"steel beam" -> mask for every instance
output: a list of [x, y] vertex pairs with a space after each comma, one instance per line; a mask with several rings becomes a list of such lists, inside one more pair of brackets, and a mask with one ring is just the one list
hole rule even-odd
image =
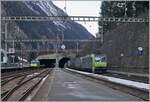
[[[36, 39], [28, 40], [30, 39], [19, 40], [15, 40], [12, 39], [8, 40], [4, 40], [7, 42], [11, 42], [20, 43], [21, 42], [28, 43], [32, 42], [30, 43], [35, 42], [57, 42], [57, 40], [53, 39]], [[79, 40], [65, 39], [67, 40], [63, 40], [63, 42], [100, 42], [100, 40]]]
[[107, 17], [103, 18], [105, 17], [90, 16], [4, 16], [6, 17], [2, 16], [1, 19], [3, 21], [77, 21], [92, 22], [102, 21], [107, 22], [123, 22], [123, 23], [127, 22], [125, 23], [130, 22], [149, 22], [149, 18], [139, 18], [141, 17], [137, 18], [126, 18], [128, 17], [123, 18], [119, 17], [121, 18], [113, 17]]
[[[30, 50], [23, 50], [24, 53], [25, 52], [51, 52], [55, 53], [55, 49], [45, 50], [40, 50], [34, 49], [36, 50], [32, 49]], [[76, 52], [76, 49], [68, 49], [64, 50], [64, 52], [69, 52], [67, 51], [72, 52]], [[21, 50], [15, 50], [15, 53], [18, 53], [23, 52]], [[61, 52], [63, 50], [59, 49], [58, 52]], [[79, 53], [81, 50], [82, 49], [78, 49]]]

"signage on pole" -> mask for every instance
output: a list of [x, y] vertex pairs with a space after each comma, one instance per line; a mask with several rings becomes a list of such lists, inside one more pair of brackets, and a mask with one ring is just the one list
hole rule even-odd
[[15, 53], [15, 49], [13, 48], [9, 48], [8, 51], [9, 54], [11, 54]]
[[138, 47], [136, 51], [137, 56], [142, 56], [143, 52], [143, 48], [142, 47]]
[[138, 50], [141, 51], [144, 49], [142, 47], [138, 47]]
[[65, 44], [61, 45], [61, 49], [63, 49], [63, 50], [67, 47], [64, 45]]

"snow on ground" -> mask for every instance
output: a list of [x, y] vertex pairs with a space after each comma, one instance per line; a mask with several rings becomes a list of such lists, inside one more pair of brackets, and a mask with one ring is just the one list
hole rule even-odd
[[144, 89], [149, 90], [149, 84], [138, 82], [128, 80], [117, 78], [105, 76], [96, 74], [93, 74], [93, 76], [96, 76], [101, 77], [113, 82], [117, 82], [118, 83], [127, 85], [132, 86], [139, 88], [140, 88]]
[[66, 69], [76, 72], [87, 75], [90, 75], [96, 77], [103, 78], [112, 82], [114, 82], [126, 85], [136, 87], [137, 88], [149, 90], [150, 88], [150, 84], [149, 84], [138, 82], [127, 80], [118, 78], [110, 77], [102, 75], [96, 74], [85, 72], [75, 70], [67, 68]]

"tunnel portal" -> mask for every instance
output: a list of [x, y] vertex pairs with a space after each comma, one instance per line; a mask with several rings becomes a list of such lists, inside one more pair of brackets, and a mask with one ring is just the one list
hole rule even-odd
[[54, 68], [55, 67], [56, 59], [40, 59], [39, 62], [40, 60], [40, 65], [45, 68]]
[[59, 66], [60, 68], [64, 68], [65, 64], [71, 59], [67, 57], [63, 57], [63, 58], [59, 60]]

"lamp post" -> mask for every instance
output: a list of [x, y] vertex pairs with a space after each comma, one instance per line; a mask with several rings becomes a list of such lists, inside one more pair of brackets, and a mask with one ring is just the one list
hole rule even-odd
[[6, 42], [8, 34], [7, 30], [8, 26], [8, 23], [5, 23], [5, 49], [7, 53], [7, 40]]
[[15, 61], [14, 62], [15, 56], [15, 44], [13, 39], [13, 45], [14, 55], [12, 56], [13, 58], [13, 65]]
[[79, 53], [79, 42], [77, 40], [77, 57]]
[[[92, 64], [92, 72], [94, 75], [95, 71], [95, 68]], [[92, 54], [91, 57], [94, 57], [94, 54]]]
[[123, 53], [120, 53], [120, 69], [123, 69], [122, 63], [122, 59], [124, 55]]
[[56, 42], [56, 64], [55, 68], [58, 68], [58, 35], [57, 33]]
[[136, 12], [135, 1], [132, 3], [133, 13], [133, 17], [137, 16], [136, 15]]
[[136, 55], [137, 53], [136, 65], [135, 64], [136, 68], [140, 59], [141, 61], [141, 57], [143, 54], [143, 47], [139, 46], [138, 48], [137, 46]]
[[125, 17], [127, 17], [127, 1], [125, 0]]

